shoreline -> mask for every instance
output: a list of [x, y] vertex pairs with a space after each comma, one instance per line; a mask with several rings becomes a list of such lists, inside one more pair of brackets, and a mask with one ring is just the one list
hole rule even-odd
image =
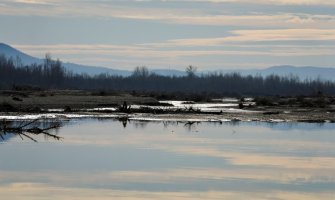
[[86, 91], [66, 90], [50, 90], [46, 91], [0, 91], [0, 120], [9, 119], [26, 119], [39, 117], [52, 119], [61, 118], [67, 119], [76, 118], [108, 118], [149, 121], [211, 121], [215, 122], [232, 121], [254, 121], [277, 122], [302, 122], [319, 123], [328, 122], [335, 123], [335, 97], [325, 97], [321, 96], [313, 97], [262, 97], [258, 102], [252, 98], [243, 98], [244, 100], [228, 97], [220, 99], [213, 99], [208, 102], [165, 100], [160, 101], [153, 97], [137, 95], [132, 95], [128, 93], [112, 93], [103, 95]]
[[[318, 123], [335, 123], [335, 113], [315, 111], [311, 112], [307, 110], [303, 112], [280, 112], [282, 113], [268, 111], [266, 112], [224, 113], [217, 114], [187, 113], [165, 113], [161, 114], [145, 113], [130, 113], [110, 112], [106, 113], [102, 112], [55, 112], [33, 113], [0, 113], [0, 120], [22, 120], [43, 119], [66, 120], [87, 118], [106, 119], [126, 120], [147, 121], [159, 121], [166, 122], [164, 121], [185, 122], [234, 122], [232, 121], [251, 122], [253, 121], [258, 122], [295, 122]], [[276, 113], [274, 114], [264, 114], [266, 113]]]

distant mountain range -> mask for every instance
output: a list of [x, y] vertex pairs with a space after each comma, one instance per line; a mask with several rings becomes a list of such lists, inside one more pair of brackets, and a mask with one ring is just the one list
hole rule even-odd
[[[73, 63], [67, 63], [69, 62], [63, 63], [63, 65], [68, 71], [71, 71], [78, 74], [85, 73], [91, 75], [95, 75], [103, 73], [113, 74], [114, 75], [128, 76], [132, 73], [131, 72], [126, 70], [122, 70], [112, 69], [104, 67], [88, 66]], [[6, 44], [2, 43], [0, 43], [0, 54], [4, 54], [7, 58], [11, 57], [15, 60], [18, 56], [19, 57], [23, 63], [27, 65], [35, 63], [39, 64], [43, 64], [44, 60], [39, 58], [33, 57], [22, 52]]]
[[225, 73], [230, 73], [235, 72], [239, 73], [243, 75], [250, 75], [257, 76], [255, 75], [267, 76], [275, 74], [275, 75], [282, 76], [297, 76], [302, 80], [309, 79], [316, 80], [314, 79], [328, 80], [335, 81], [335, 68], [318, 67], [308, 66], [299, 67], [288, 65], [283, 65], [279, 66], [274, 66], [264, 69], [239, 70], [223, 70], [220, 72]]
[[[323, 80], [330, 80], [335, 81], [335, 68], [316, 67], [310, 66], [302, 67], [298, 67], [287, 65], [282, 66], [275, 66], [264, 69], [232, 70], [234, 69], [222, 70], [216, 70], [217, 72], [228, 73], [236, 72], [245, 75], [256, 75], [267, 76], [273, 74], [277, 75], [282, 76], [292, 75], [297, 76], [301, 79], [315, 79], [319, 78]], [[132, 71], [126, 70], [114, 69], [103, 67], [93, 66], [89, 66], [66, 62], [68, 63], [62, 63], [66, 69], [75, 73], [85, 73], [91, 75], [95, 75], [105, 73], [112, 75], [128, 76], [132, 74]], [[37, 58], [24, 53], [4, 43], [0, 43], [0, 54], [4, 54], [7, 58], [11, 57], [15, 59], [15, 58], [19, 57], [24, 64], [31, 64], [35, 63], [39, 64], [43, 63], [43, 59]], [[150, 71], [159, 75], [168, 76], [183, 76], [187, 74], [184, 71], [172, 69], [154, 69]], [[209, 73], [211, 71], [202, 71], [197, 74], [205, 73]]]

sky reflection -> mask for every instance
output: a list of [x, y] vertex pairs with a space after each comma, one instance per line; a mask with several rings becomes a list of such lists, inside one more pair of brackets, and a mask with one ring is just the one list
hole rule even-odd
[[185, 127], [185, 123], [152, 123], [130, 121], [125, 129], [120, 122], [113, 120], [92, 120], [87, 119], [73, 121], [60, 129], [58, 134], [65, 139], [34, 144], [27, 142], [21, 143], [16, 140], [9, 140], [0, 144], [0, 194], [7, 199], [88, 199], [105, 199], [109, 198], [118, 199], [226, 199], [334, 199], [335, 177], [335, 153], [334, 147], [335, 136], [332, 132], [334, 124], [325, 124], [321, 126], [314, 124], [279, 124], [272, 126], [262, 123], [217, 124], [205, 123], [197, 123], [190, 129]]

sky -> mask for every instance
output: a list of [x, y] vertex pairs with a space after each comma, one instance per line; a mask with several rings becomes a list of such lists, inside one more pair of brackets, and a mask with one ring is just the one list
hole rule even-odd
[[63, 61], [95, 66], [103, 66], [118, 69], [132, 69], [137, 66], [146, 66], [150, 68], [178, 69], [182, 70], [189, 65], [194, 65], [200, 70], [241, 69], [259, 69], [279, 65], [335, 67], [335, 0], [0, 0], [0, 41], [19, 49], [33, 56], [43, 57], [46, 52]]

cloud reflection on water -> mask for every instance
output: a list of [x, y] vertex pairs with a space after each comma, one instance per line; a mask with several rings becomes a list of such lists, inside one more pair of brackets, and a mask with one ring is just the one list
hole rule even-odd
[[299, 193], [282, 191], [260, 192], [245, 192], [223, 191], [217, 191], [197, 192], [193, 191], [173, 192], [156, 192], [124, 190], [116, 190], [84, 188], [53, 187], [48, 185], [31, 183], [15, 183], [13, 184], [4, 186], [0, 186], [0, 192], [3, 198], [7, 199], [44, 200], [54, 199], [63, 200], [71, 200], [75, 199], [86, 200], [97, 199], [102, 200], [113, 199], [136, 200], [144, 199], [179, 200], [192, 200], [215, 199], [227, 199], [242, 200], [246, 199], [253, 200], [277, 199], [304, 200], [325, 199], [325, 200], [334, 198], [334, 194], [331, 192], [321, 193], [301, 192]]
[[[0, 193], [7, 199], [19, 198], [25, 196], [43, 199], [111, 199], [208, 199], [321, 199], [334, 199], [334, 194], [330, 188], [335, 186], [335, 153], [333, 149], [334, 137], [328, 127], [307, 131], [292, 128], [287, 130], [279, 130], [257, 124], [243, 123], [238, 126], [226, 124], [221, 125], [199, 124], [194, 128], [199, 132], [187, 130], [182, 124], [170, 126], [165, 126], [161, 123], [148, 123], [142, 128], [138, 128], [138, 122], [124, 129], [121, 123], [113, 121], [76, 121], [72, 125], [61, 128], [60, 133], [65, 139], [62, 143], [57, 143], [53, 145], [29, 146], [23, 148], [28, 154], [41, 149], [47, 152], [61, 148], [66, 150], [58, 150], [59, 157], [64, 159], [61, 165], [38, 167], [39, 163], [31, 164], [33, 168], [28, 171], [25, 167], [26, 160], [15, 160], [18, 167], [12, 170], [7, 163], [0, 163]], [[98, 162], [90, 167], [78, 165], [78, 161], [83, 163]], [[126, 168], [122, 165], [115, 167], [118, 163], [139, 165]], [[52, 161], [56, 158], [44, 158], [45, 162]], [[10, 145], [2, 145], [3, 149], [11, 149]], [[71, 158], [79, 152], [83, 153], [77, 158]], [[21, 152], [17, 145], [16, 151]], [[158, 164], [162, 162], [168, 165]], [[22, 157], [13, 157], [17, 159]]]

